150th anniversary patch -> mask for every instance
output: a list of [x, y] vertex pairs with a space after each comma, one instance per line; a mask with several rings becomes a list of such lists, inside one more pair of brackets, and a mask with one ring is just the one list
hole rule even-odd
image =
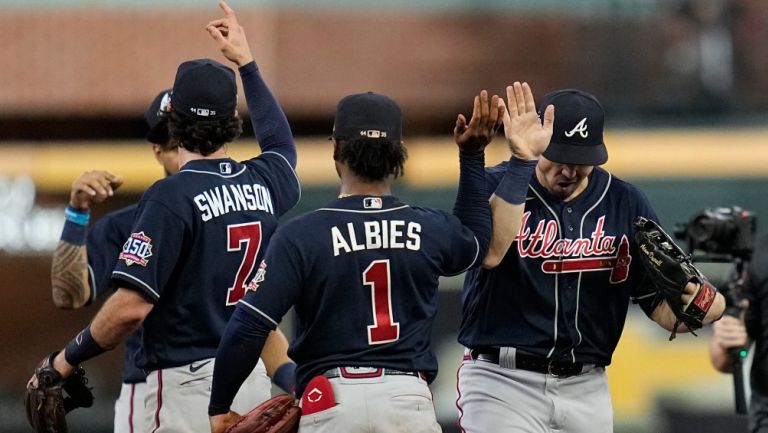
[[152, 239], [144, 234], [144, 231], [137, 233], [132, 233], [127, 241], [124, 243], [122, 251], [119, 256], [119, 260], [124, 260], [129, 267], [134, 263], [144, 267], [148, 264], [148, 259], [152, 254]]

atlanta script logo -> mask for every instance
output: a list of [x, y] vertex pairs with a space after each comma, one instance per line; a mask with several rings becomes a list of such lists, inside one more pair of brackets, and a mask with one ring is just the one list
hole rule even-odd
[[537, 258], [544, 258], [541, 268], [544, 273], [551, 274], [611, 270], [610, 281], [613, 285], [627, 280], [631, 256], [629, 252], [629, 243], [626, 235], [622, 235], [617, 249], [616, 244], [616, 236], [609, 236], [604, 233], [605, 215], [598, 218], [595, 229], [588, 238], [566, 239], [559, 239], [556, 220], [540, 220], [533, 231], [526, 225], [530, 217], [530, 211], [523, 214], [521, 230], [515, 238], [520, 257]]

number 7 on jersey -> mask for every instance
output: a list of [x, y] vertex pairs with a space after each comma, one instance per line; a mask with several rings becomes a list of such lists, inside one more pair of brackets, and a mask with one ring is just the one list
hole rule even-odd
[[262, 230], [261, 229], [261, 222], [253, 222], [255, 223], [233, 224], [227, 226], [227, 252], [234, 252], [244, 250], [243, 258], [235, 276], [235, 280], [232, 286], [228, 290], [226, 305], [234, 305], [245, 295], [245, 284], [246, 280], [253, 272], [260, 247]]

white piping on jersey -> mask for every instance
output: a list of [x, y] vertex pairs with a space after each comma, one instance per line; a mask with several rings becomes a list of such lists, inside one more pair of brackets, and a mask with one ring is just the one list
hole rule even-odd
[[474, 258], [470, 265], [461, 271], [457, 273], [451, 275], [458, 275], [465, 272], [470, 269], [473, 265], [475, 265], [477, 260], [478, 260], [480, 250], [479, 249], [479, 242], [476, 237], [474, 237], [476, 244], [476, 253]]
[[[546, 357], [549, 358], [553, 353], [556, 347], [558, 332], [558, 323], [559, 301], [559, 274], [555, 274], [555, 303], [554, 328], [553, 345]], [[552, 215], [555, 222], [556, 222], [558, 239], [562, 239], [562, 234], [560, 222], [558, 216], [538, 192], [534, 188], [530, 188], [542, 203]]]
[[[577, 283], [576, 310], [575, 308], [575, 328], [579, 337], [578, 341], [571, 349], [572, 362], [576, 363], [575, 356], [575, 347], [579, 346], [583, 340], [583, 337], [579, 329], [578, 324], [580, 300], [580, 289], [583, 272], [579, 272]], [[604, 199], [611, 184], [612, 178], [611, 173], [606, 171], [609, 177], [605, 188], [598, 200], [583, 214], [580, 224], [579, 238], [584, 238], [583, 229], [585, 220], [587, 215], [595, 209]], [[579, 256], [583, 258], [583, 251]]]
[[[297, 185], [298, 189], [298, 196], [296, 201], [291, 207], [291, 208], [298, 204], [301, 199], [302, 190], [301, 189], [301, 184], [297, 174], [295, 170], [288, 161], [283, 155], [277, 152], [271, 151], [261, 153], [261, 155], [268, 154], [274, 154], [279, 156], [288, 166], [292, 173]], [[224, 178], [232, 178], [238, 176], [244, 172], [248, 168], [244, 166], [241, 170], [235, 173], [229, 175], [225, 175], [218, 173], [210, 171], [206, 171], [189, 169], [180, 170], [180, 172], [190, 172], [195, 173], [215, 175]]]
[[159, 293], [157, 292], [144, 282], [136, 278], [129, 274], [119, 271], [113, 271], [113, 275], [116, 274], [124, 276], [133, 280], [151, 292], [155, 297], [159, 299], [160, 297]]
[[238, 176], [243, 173], [246, 169], [248, 167], [242, 167], [242, 169], [236, 173], [235, 173], [228, 175], [224, 175], [216, 172], [188, 169], [180, 170], [180, 172], [189, 172], [203, 174], [208, 174], [218, 176], [224, 178], [233, 178]]
[[95, 277], [94, 272], [90, 264], [88, 264], [89, 282], [91, 286], [91, 294], [90, 298], [91, 300], [95, 300], [97, 296], [98, 292], [97, 291]]
[[298, 197], [296, 201], [292, 207], [299, 203], [301, 199], [301, 195], [302, 191], [301, 188], [301, 184], [297, 174], [294, 168], [290, 163], [285, 156], [277, 152], [273, 151], [262, 152], [262, 155], [267, 154], [275, 154], [279, 156], [287, 164], [291, 171], [294, 176], [299, 192]]
[[278, 323], [261, 310], [250, 304], [242, 299], [238, 301], [238, 302], [242, 304], [251, 309], [265, 318], [271, 323], [275, 325], [276, 326], [278, 326]]
[[328, 208], [320, 208], [316, 211], [336, 211], [340, 212], [361, 213], [382, 213], [387, 212], [404, 209], [409, 207], [409, 205], [404, 205], [399, 207], [387, 209], [375, 210], [352, 210], [348, 209]]

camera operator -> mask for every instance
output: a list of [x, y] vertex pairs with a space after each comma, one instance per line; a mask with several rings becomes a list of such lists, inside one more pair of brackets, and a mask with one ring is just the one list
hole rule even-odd
[[716, 369], [724, 373], [732, 372], [734, 364], [741, 368], [741, 360], [746, 354], [746, 349], [753, 340], [755, 344], [750, 379], [752, 393], [749, 408], [749, 433], [768, 433], [768, 236], [761, 236], [756, 242], [751, 263], [748, 267], [742, 293], [741, 309], [742, 313], [736, 316], [727, 314], [713, 325], [714, 334], [710, 344], [710, 359]]

